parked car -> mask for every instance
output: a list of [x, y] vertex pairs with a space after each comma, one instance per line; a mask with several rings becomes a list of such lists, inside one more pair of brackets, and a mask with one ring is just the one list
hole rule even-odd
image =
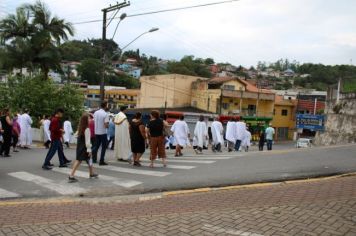
[[307, 148], [312, 146], [312, 139], [306, 138], [300, 138], [297, 140], [296, 147], [297, 148]]

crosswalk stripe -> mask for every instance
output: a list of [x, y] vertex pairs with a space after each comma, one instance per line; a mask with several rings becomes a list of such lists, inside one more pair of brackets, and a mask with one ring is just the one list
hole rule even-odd
[[6, 198], [10, 198], [21, 197], [21, 195], [13, 192], [8, 191], [4, 189], [0, 188], [0, 199]]
[[[166, 167], [164, 168], [171, 169], [178, 169], [187, 170], [195, 168], [195, 166], [191, 166], [179, 165], [175, 165], [168, 163]], [[147, 167], [149, 167], [150, 164], [149, 163], [141, 162], [141, 165]], [[155, 168], [156, 167], [158, 166], [163, 167], [163, 164], [161, 163], [154, 163]], [[118, 163], [116, 162], [111, 162], [111, 161], [108, 163]]]
[[42, 187], [49, 189], [58, 193], [62, 195], [68, 195], [77, 194], [85, 192], [85, 189], [75, 186], [72, 185], [74, 184], [62, 184], [46, 178], [26, 172], [13, 172], [7, 174], [18, 179], [26, 181], [31, 182]]
[[[170, 158], [168, 159], [167, 160], [168, 163], [174, 162], [172, 163], [189, 163], [206, 164], [211, 164], [217, 162], [213, 160], [177, 160]], [[149, 159], [142, 159], [142, 161], [149, 161]]]
[[212, 157], [206, 156], [186, 156], [182, 157], [173, 157], [167, 160], [183, 160], [189, 158], [195, 158], [197, 160], [226, 160], [231, 159], [236, 157], [230, 156], [210, 156]]
[[118, 172], [128, 173], [132, 174], [136, 174], [152, 176], [161, 177], [166, 176], [172, 174], [169, 172], [158, 171], [144, 170], [135, 169], [119, 167], [115, 166], [110, 165], [106, 166], [98, 166], [95, 168], [102, 169]]
[[[143, 183], [138, 181], [133, 180], [118, 178], [110, 176], [103, 175], [99, 175], [99, 178], [100, 180], [109, 181], [116, 185], [127, 188], [130, 188]], [[60, 168], [54, 167], [56, 168], [51, 169], [56, 172], [69, 175], [71, 171], [71, 169], [64, 168]], [[80, 171], [78, 169], [75, 173], [75, 176], [83, 178], [87, 178], [89, 177], [89, 173], [84, 171]]]

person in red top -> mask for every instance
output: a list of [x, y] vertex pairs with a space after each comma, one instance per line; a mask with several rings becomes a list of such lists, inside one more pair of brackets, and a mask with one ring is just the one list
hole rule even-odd
[[62, 139], [63, 131], [60, 120], [63, 116], [64, 111], [62, 110], [64, 109], [57, 109], [54, 116], [52, 117], [50, 126], [51, 140], [51, 145], [46, 156], [44, 163], [41, 167], [45, 170], [50, 170], [52, 169], [51, 164], [50, 162], [53, 157], [58, 150], [58, 155], [60, 164], [59, 167], [68, 167], [66, 164], [66, 159], [64, 155], [63, 150]]
[[93, 146], [95, 143], [95, 122], [93, 116], [94, 115], [90, 113], [89, 116], [89, 124], [91, 143]]

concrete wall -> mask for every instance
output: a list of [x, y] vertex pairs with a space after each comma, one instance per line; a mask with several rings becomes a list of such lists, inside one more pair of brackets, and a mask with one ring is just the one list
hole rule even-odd
[[325, 131], [317, 133], [315, 140], [315, 145], [330, 145], [335, 144], [356, 143], [356, 96], [353, 98], [340, 100], [337, 104], [335, 100], [327, 102], [326, 111], [327, 116], [325, 126]]

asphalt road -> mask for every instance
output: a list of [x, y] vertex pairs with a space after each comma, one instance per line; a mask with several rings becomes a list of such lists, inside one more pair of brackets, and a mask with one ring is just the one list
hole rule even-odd
[[[114, 160], [112, 151], [107, 152], [107, 159], [111, 165], [107, 167], [99, 167], [95, 170], [100, 174], [99, 179], [87, 179], [87, 166], [80, 167], [79, 182], [74, 184], [67, 183], [67, 174], [71, 170], [67, 168], [57, 168], [53, 171], [43, 171], [41, 166], [47, 150], [36, 148], [29, 150], [23, 150], [9, 158], [0, 158], [0, 199], [15, 198], [44, 197], [55, 197], [71, 195], [96, 196], [108, 196], [143, 193], [206, 187], [212, 187], [262, 182], [279, 181], [345, 173], [356, 172], [356, 145], [335, 146], [304, 149], [295, 149], [291, 143], [286, 143], [275, 146], [277, 150], [260, 152], [254, 151], [247, 153], [241, 152], [214, 154], [210, 151], [205, 151], [205, 155], [195, 155], [191, 149], [185, 150], [185, 156], [178, 158], [173, 157], [172, 151], [169, 151], [168, 167], [164, 168], [157, 164], [156, 168], [143, 167], [139, 168], [130, 166], [126, 163], [120, 163]], [[75, 149], [66, 149], [65, 153], [69, 159], [75, 159]], [[54, 157], [53, 163], [58, 165], [58, 158]], [[142, 158], [147, 161], [149, 151]], [[148, 161], [142, 162], [148, 165]]]

